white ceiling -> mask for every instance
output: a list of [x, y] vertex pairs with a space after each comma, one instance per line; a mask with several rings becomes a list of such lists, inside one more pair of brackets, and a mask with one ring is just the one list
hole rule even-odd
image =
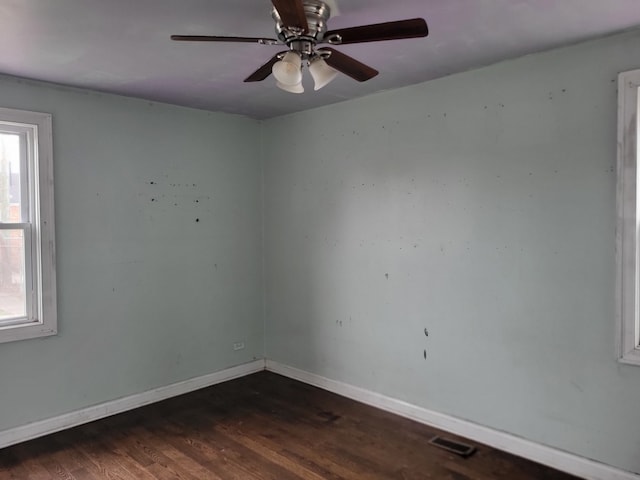
[[0, 73], [36, 79], [204, 109], [267, 118], [412, 84], [522, 55], [608, 34], [640, 25], [640, 5], [635, 0], [339, 0], [341, 15], [330, 19], [329, 29], [417, 17], [426, 18], [431, 34], [426, 38], [341, 46], [336, 48], [381, 71], [379, 76], [363, 84], [343, 75], [319, 92], [314, 92], [309, 77], [305, 79], [306, 92], [300, 96], [286, 93], [275, 87], [273, 76], [260, 83], [243, 83], [243, 79], [283, 48], [254, 44], [200, 43], [172, 42], [170, 34], [275, 37], [269, 0], [1, 0], [0, 8]]

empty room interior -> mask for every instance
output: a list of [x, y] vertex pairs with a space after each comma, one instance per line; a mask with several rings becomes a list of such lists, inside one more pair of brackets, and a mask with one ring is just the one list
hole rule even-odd
[[640, 9], [637, 0], [395, 0], [135, 0], [1, 0], [0, 5], [0, 371], [0, 479], [397, 479], [500, 480], [545, 479], [640, 480], [640, 353], [637, 165], [640, 124]]

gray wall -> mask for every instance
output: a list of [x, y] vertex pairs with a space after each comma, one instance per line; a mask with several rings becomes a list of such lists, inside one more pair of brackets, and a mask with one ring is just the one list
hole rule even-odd
[[632, 33], [524, 58], [403, 89], [268, 121], [264, 130], [267, 355], [270, 359], [588, 457], [631, 471], [640, 472], [640, 368], [616, 363], [614, 337], [616, 107], [616, 73], [639, 66], [640, 34]]
[[[4, 106], [53, 113], [59, 336], [4, 344], [0, 344], [0, 430], [212, 372], [263, 357], [263, 327], [262, 288], [260, 124], [252, 120], [129, 99], [0, 78], [0, 104]], [[232, 343], [244, 340], [246, 349], [233, 352]]]
[[[268, 358], [633, 471], [640, 471], [640, 368], [618, 365], [614, 352], [616, 73], [639, 65], [640, 34], [633, 33], [530, 57], [396, 91], [260, 123], [250, 120], [0, 77], [0, 105], [53, 113], [54, 119], [59, 336], [0, 345], [0, 431], [12, 427], [236, 365], [263, 356], [261, 164], [264, 160], [267, 354]], [[232, 342], [245, 341], [248, 348], [233, 353]]]

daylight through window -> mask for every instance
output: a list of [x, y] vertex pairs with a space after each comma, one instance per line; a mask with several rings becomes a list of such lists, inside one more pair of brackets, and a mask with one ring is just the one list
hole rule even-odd
[[0, 342], [24, 339], [56, 333], [56, 317], [53, 209], [53, 181], [51, 131], [51, 117], [46, 114], [0, 108]]

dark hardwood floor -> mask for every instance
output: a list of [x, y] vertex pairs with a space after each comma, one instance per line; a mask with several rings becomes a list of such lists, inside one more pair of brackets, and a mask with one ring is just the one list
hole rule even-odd
[[429, 444], [428, 440], [437, 434], [459, 438], [292, 380], [270, 373], [263, 372], [18, 445], [0, 450], [0, 479], [38, 480], [61, 479], [136, 479], [235, 480], [268, 479], [273, 480], [404, 479], [490, 480], [495, 479], [522, 480], [569, 480], [573, 477], [473, 442], [479, 450], [471, 458], [464, 459]]

